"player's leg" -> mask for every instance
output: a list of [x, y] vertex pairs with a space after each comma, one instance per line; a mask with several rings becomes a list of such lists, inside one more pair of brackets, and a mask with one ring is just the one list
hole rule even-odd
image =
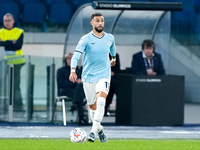
[[[84, 82], [83, 85], [84, 89], [87, 102], [89, 106], [89, 113], [90, 113], [89, 115], [92, 122], [93, 122], [96, 109], [96, 93], [95, 91], [96, 83], [88, 83]], [[88, 141], [93, 142], [94, 142], [95, 138], [95, 132], [92, 132], [92, 130], [88, 136]]]
[[[93, 123], [94, 117], [94, 115], [96, 110], [94, 110], [89, 107], [89, 113], [91, 122]], [[96, 106], [96, 103], [95, 104]]]
[[105, 108], [106, 98], [108, 94], [109, 90], [110, 80], [108, 79], [102, 79], [97, 83], [96, 88], [97, 95], [96, 93], [97, 98], [96, 105], [96, 111], [94, 117], [93, 125], [92, 128], [92, 132], [98, 132], [99, 137], [101, 142], [107, 142], [107, 139], [103, 132], [103, 128], [101, 124], [101, 123], [103, 119]]
[[96, 107], [90, 107], [94, 105], [95, 106], [96, 104], [95, 105], [96, 99], [96, 93], [95, 91], [96, 83], [92, 83], [84, 82], [83, 85], [84, 90], [86, 99], [89, 107], [89, 111], [90, 115], [89, 115], [92, 122], [93, 122], [95, 112], [96, 108]]
[[[92, 128], [89, 135], [88, 136], [88, 141], [93, 142], [95, 141], [95, 135], [98, 131], [99, 134], [100, 130], [99, 129], [101, 125], [101, 122], [103, 118], [105, 103], [105, 98], [99, 97], [98, 99], [97, 97], [97, 100], [93, 105], [89, 105], [91, 113], [92, 112], [94, 112], [94, 114], [91, 114], [95, 117], [91, 117], [93, 121]], [[101, 140], [101, 141], [105, 141], [106, 140]], [[105, 139], [107, 137], [103, 138]], [[102, 139], [101, 137], [100, 139]]]
[[99, 136], [100, 141], [103, 142], [107, 142], [107, 139], [103, 131], [103, 125], [102, 127], [101, 123], [103, 119], [105, 108], [106, 98], [107, 94], [103, 92], [100, 92], [96, 95], [98, 95], [97, 98], [98, 96], [97, 101], [97, 108], [94, 118], [93, 126], [95, 126], [96, 124], [98, 134]]
[[96, 133], [97, 133], [97, 131], [103, 118], [105, 109], [105, 101], [107, 94], [101, 91], [97, 93], [97, 95], [96, 106], [95, 106], [92, 108], [96, 107], [96, 110], [94, 116], [94, 118], [91, 132]]

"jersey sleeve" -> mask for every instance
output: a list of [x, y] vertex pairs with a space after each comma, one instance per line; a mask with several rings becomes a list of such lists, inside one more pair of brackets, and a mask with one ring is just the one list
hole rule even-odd
[[110, 48], [110, 52], [111, 56], [116, 56], [116, 48], [114, 36], [112, 34], [112, 44]]
[[77, 64], [79, 60], [82, 53], [81, 53], [77, 51], [75, 51], [71, 60], [71, 68], [76, 68], [77, 66]]
[[74, 54], [71, 61], [71, 68], [76, 68], [76, 67], [81, 55], [82, 55], [86, 47], [87, 43], [87, 36], [83, 36], [79, 41], [74, 52]]
[[88, 39], [88, 36], [86, 35], [82, 37], [79, 41], [76, 47], [75, 51], [79, 51], [77, 52], [83, 53], [86, 47]]

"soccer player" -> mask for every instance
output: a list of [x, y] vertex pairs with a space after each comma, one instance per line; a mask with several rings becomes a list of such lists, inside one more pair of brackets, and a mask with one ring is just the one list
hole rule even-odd
[[[82, 54], [84, 55], [83, 62], [83, 67], [82, 78], [84, 90], [86, 97], [90, 110], [90, 117], [93, 122], [91, 131], [88, 137], [88, 141], [93, 142], [95, 141], [95, 134], [98, 133], [101, 142], [107, 142], [107, 139], [103, 131], [103, 127], [101, 124], [104, 115], [105, 103], [109, 90], [111, 74], [111, 66], [114, 66], [116, 62], [116, 48], [114, 38], [112, 34], [107, 33], [103, 31], [104, 27], [104, 16], [100, 13], [95, 13], [91, 15], [91, 19], [90, 23], [94, 29], [92, 31], [82, 37], [77, 45], [72, 58], [71, 67], [70, 81], [75, 82], [77, 78], [75, 71], [76, 66], [79, 59]], [[109, 58], [109, 52], [112, 58], [110, 62]]]

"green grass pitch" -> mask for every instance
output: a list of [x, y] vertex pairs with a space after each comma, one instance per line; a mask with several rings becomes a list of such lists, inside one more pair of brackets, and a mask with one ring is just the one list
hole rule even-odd
[[84, 143], [73, 143], [68, 139], [0, 139], [0, 150], [200, 150], [200, 139], [157, 139], [152, 140], [146, 139], [111, 139], [106, 143], [101, 143], [98, 139], [93, 143], [91, 143], [87, 141]]

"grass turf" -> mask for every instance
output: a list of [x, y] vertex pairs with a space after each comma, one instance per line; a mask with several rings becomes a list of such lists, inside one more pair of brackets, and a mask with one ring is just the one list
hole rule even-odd
[[200, 140], [196, 139], [184, 139], [186, 140], [180, 139], [169, 139], [153, 140], [145, 139], [147, 140], [139, 139], [111, 139], [106, 143], [102, 143], [101, 144], [99, 140], [97, 140], [93, 143], [91, 143], [87, 141], [84, 143], [73, 143], [68, 139], [0, 139], [0, 150], [68, 150], [120, 150], [200, 150]]

